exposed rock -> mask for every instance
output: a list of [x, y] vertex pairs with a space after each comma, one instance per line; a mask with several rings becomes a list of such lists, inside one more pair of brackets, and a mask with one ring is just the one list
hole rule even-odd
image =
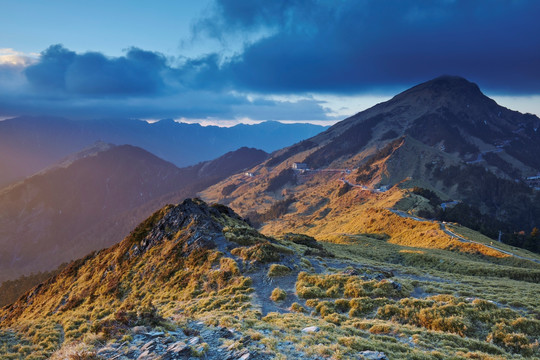
[[189, 346], [184, 342], [183, 341], [179, 341], [172, 344], [167, 348], [167, 352], [170, 353], [178, 355], [186, 355], [190, 354], [191, 350]]
[[367, 350], [369, 351], [363, 351], [359, 353], [360, 357], [360, 359], [371, 360], [388, 360], [388, 358], [385, 353], [376, 351], [371, 351]]
[[304, 333], [312, 333], [320, 331], [320, 328], [317, 326], [309, 326], [311, 327], [307, 327], [301, 330]]
[[165, 333], [161, 331], [157, 331], [153, 332], [148, 332], [143, 334], [145, 335], [152, 338], [160, 337], [165, 335]]
[[147, 332], [149, 330], [144, 326], [136, 326], [131, 329], [131, 331], [135, 334], [142, 334]]
[[151, 352], [151, 350], [145, 350], [145, 351], [141, 353], [137, 359], [138, 360], [145, 360], [156, 359], [156, 355]]
[[222, 327], [218, 332], [219, 337], [226, 339], [229, 339], [234, 337], [235, 335], [232, 331], [224, 327]]
[[355, 269], [347, 269], [342, 272], [343, 275], [352, 276], [356, 276], [360, 275], [360, 271], [359, 270], [354, 268]]
[[142, 346], [140, 350], [144, 352], [148, 350], [152, 350], [155, 349], [156, 345], [156, 341], [155, 340], [151, 340]]

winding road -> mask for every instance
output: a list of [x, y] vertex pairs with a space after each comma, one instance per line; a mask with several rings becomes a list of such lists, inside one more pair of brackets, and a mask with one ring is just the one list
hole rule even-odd
[[465, 238], [457, 234], [446, 228], [445, 224], [439, 221], [421, 218], [409, 214], [403, 211], [389, 208], [387, 209], [400, 217], [412, 219], [416, 221], [425, 222], [438, 223], [442, 231], [448, 235], [462, 242], [467, 243], [472, 243], [484, 246], [513, 257], [534, 262], [536, 263], [540, 263], [540, 260], [524, 257], [501, 249], [494, 246], [471, 240]]

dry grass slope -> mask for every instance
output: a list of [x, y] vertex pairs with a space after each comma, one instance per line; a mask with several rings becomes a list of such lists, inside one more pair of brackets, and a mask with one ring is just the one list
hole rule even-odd
[[[409, 219], [398, 222], [394, 229], [389, 228], [395, 214], [376, 208], [365, 199], [374, 217], [384, 226], [380, 231], [367, 217], [350, 226], [364, 234], [330, 234], [315, 240], [307, 235], [287, 234], [280, 240], [260, 234], [223, 206], [210, 207], [197, 200], [178, 206], [169, 206], [154, 214], [119, 245], [91, 255], [72, 264], [59, 275], [28, 293], [15, 304], [0, 311], [0, 354], [7, 359], [43, 359], [64, 354], [74, 347], [92, 354], [100, 345], [129, 339], [133, 326], [142, 325], [165, 332], [175, 331], [194, 318], [210, 326], [227, 326], [251, 338], [249, 345], [228, 341], [225, 346], [244, 347], [275, 359], [298, 358], [353, 359], [363, 350], [383, 351], [390, 359], [532, 359], [539, 358], [538, 339], [540, 308], [538, 302], [540, 265], [532, 262], [517, 262], [507, 257], [493, 257], [478, 251], [453, 248], [450, 241], [440, 246], [432, 246], [430, 241], [409, 243], [416, 231], [438, 231], [429, 223], [421, 223], [412, 228]], [[301, 332], [307, 326], [317, 326], [320, 331], [313, 333]], [[384, 201], [390, 203], [398, 198], [390, 191]], [[336, 256], [304, 255], [309, 250]]]

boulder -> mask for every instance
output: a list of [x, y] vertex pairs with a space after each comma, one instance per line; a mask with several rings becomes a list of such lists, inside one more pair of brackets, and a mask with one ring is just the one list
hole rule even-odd
[[369, 351], [363, 351], [359, 353], [360, 357], [360, 359], [371, 360], [388, 360], [388, 358], [385, 353], [376, 351], [371, 351], [367, 350]]
[[301, 330], [304, 333], [312, 333], [320, 331], [320, 328], [317, 326], [309, 326], [311, 327], [307, 327]]

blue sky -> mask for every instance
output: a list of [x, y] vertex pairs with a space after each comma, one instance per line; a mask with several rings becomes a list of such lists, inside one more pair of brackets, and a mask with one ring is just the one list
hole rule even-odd
[[120, 117], [153, 119], [173, 118], [191, 122], [230, 124], [265, 120], [304, 121], [330, 123], [362, 110], [416, 84], [444, 74], [459, 75], [477, 83], [483, 91], [503, 105], [524, 112], [540, 113], [540, 1], [532, 0], [338, 0], [244, 1], [222, 0], [190, 1], [134, 1], [0, 0], [0, 118], [22, 115], [55, 115], [75, 118]]

